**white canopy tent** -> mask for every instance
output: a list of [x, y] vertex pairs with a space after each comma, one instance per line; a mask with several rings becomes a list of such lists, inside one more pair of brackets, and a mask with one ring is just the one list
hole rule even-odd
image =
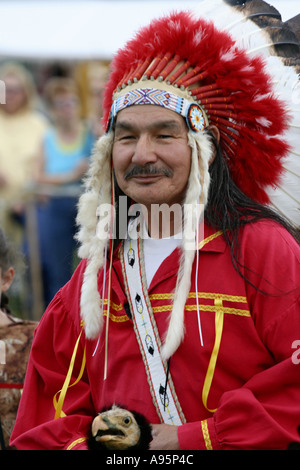
[[[199, 9], [202, 0], [167, 0], [163, 1], [157, 0], [53, 0], [0, 0], [0, 19], [1, 23], [0, 42], [0, 58], [11, 58], [31, 60], [89, 60], [93, 59], [110, 60], [115, 51], [125, 43], [140, 26], [145, 25], [153, 18], [170, 11], [184, 9]], [[296, 15], [299, 7], [298, 0], [275, 0], [269, 2], [279, 10], [284, 21]]]
[[0, 16], [1, 22], [0, 45], [0, 56], [4, 57], [23, 58], [30, 60], [87, 60], [96, 59], [109, 60], [115, 51], [125, 43], [140, 26], [145, 25], [156, 16], [174, 9], [190, 9], [200, 2], [190, 1], [156, 1], [88, 0], [84, 1], [76, 0], [72, 1], [68, 0], [11, 0], [9, 1], [0, 1]]

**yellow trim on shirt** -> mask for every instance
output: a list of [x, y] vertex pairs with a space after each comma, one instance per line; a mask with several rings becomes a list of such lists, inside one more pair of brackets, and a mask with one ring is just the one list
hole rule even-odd
[[[247, 303], [247, 298], [243, 296], [237, 296], [219, 293], [202, 292], [198, 292], [198, 298], [201, 298], [214, 300], [221, 297], [225, 301], [237, 302], [242, 303]], [[158, 293], [156, 294], [150, 294], [150, 300], [168, 300], [173, 299], [174, 295], [174, 293]], [[188, 298], [196, 298], [196, 292], [190, 292], [188, 296]]]
[[86, 441], [87, 439], [87, 437], [81, 437], [74, 441], [68, 446], [66, 450], [70, 450], [76, 446], [76, 445]]
[[202, 430], [205, 446], [207, 451], [208, 450], [213, 450], [208, 429], [207, 420], [202, 420], [201, 423]]
[[199, 250], [208, 243], [214, 239], [218, 237], [224, 233], [222, 232], [224, 231], [220, 230], [209, 236], [203, 240], [199, 242], [198, 247]]
[[[251, 317], [251, 313], [247, 310], [231, 308], [227, 307], [223, 307], [223, 312], [229, 314], [237, 315], [240, 316]], [[161, 306], [153, 307], [153, 312], [155, 313], [159, 313], [169, 311], [171, 311], [172, 307], [171, 305], [163, 305], [165, 306]], [[213, 305], [203, 305], [199, 304], [199, 310], [204, 311], [215, 312], [215, 306]], [[195, 304], [193, 305], [186, 305], [185, 307], [185, 311], [197, 311], [197, 305]]]
[[[201, 299], [211, 300], [222, 299], [222, 301], [226, 301], [240, 303], [247, 303], [246, 297], [226, 294], [205, 292], [198, 292], [198, 298]], [[110, 317], [111, 321], [118, 323], [127, 322], [129, 319], [127, 315], [114, 315], [111, 310], [119, 312], [123, 309], [123, 305], [113, 303], [111, 304]], [[223, 309], [224, 313], [247, 317], [251, 317], [250, 310], [224, 306]], [[150, 301], [163, 300], [172, 300], [174, 296], [174, 293], [158, 293], [149, 295]], [[166, 304], [168, 305], [153, 306], [154, 313], [169, 312], [172, 308], [172, 304]], [[198, 304], [201, 311], [215, 312], [215, 305]], [[185, 311], [190, 312], [197, 310], [197, 304], [185, 305]], [[188, 298], [191, 299], [196, 299], [196, 292], [190, 292]], [[107, 309], [104, 309], [103, 315], [107, 317]], [[107, 305], [107, 299], [105, 299], [103, 304]]]

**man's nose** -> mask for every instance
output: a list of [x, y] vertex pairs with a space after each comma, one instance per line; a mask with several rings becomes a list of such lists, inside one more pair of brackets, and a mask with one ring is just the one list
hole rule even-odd
[[150, 136], [146, 135], [142, 135], [137, 139], [132, 160], [132, 162], [143, 166], [149, 163], [153, 163], [157, 161], [157, 156], [155, 150], [155, 146]]

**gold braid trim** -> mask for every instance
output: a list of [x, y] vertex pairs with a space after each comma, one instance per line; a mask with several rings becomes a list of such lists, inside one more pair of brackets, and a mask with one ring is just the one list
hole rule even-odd
[[[209, 299], [215, 300], [214, 299], [222, 297], [222, 300], [227, 301], [243, 303], [247, 303], [247, 298], [243, 296], [235, 296], [221, 293], [199, 292], [198, 293], [198, 298]], [[173, 293], [157, 293], [155, 294], [150, 294], [149, 298], [151, 299], [149, 300], [168, 300], [173, 299], [174, 295]], [[188, 298], [196, 298], [196, 292], [190, 292], [188, 296]]]
[[79, 444], [86, 441], [87, 439], [87, 437], [81, 437], [74, 441], [68, 446], [66, 450], [70, 450], [78, 444]]
[[207, 420], [202, 420], [201, 423], [202, 430], [204, 441], [206, 448], [206, 450], [213, 450], [208, 429]]
[[[246, 310], [238, 309], [226, 307], [223, 308], [224, 313], [236, 315], [240, 316], [251, 317], [250, 311]], [[167, 311], [171, 311], [171, 307], [172, 306], [167, 305], [163, 306], [153, 307], [153, 312], [158, 313]], [[215, 306], [213, 305], [201, 305], [200, 303], [199, 308], [202, 311], [215, 312]], [[185, 307], [185, 311], [195, 311], [197, 310], [197, 306], [196, 304], [194, 305], [186, 305]]]
[[221, 230], [211, 235], [200, 242], [198, 246], [198, 249], [200, 249], [205, 245], [214, 239], [223, 234], [223, 231]]

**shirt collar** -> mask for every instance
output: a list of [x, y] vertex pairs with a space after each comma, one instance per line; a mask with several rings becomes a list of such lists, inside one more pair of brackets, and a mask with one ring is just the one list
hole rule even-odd
[[224, 238], [222, 230], [217, 230], [211, 227], [204, 223], [201, 228], [200, 232], [202, 235], [201, 239], [198, 245], [198, 249], [203, 252], [217, 252], [221, 253], [225, 251], [226, 247], [226, 242]]

